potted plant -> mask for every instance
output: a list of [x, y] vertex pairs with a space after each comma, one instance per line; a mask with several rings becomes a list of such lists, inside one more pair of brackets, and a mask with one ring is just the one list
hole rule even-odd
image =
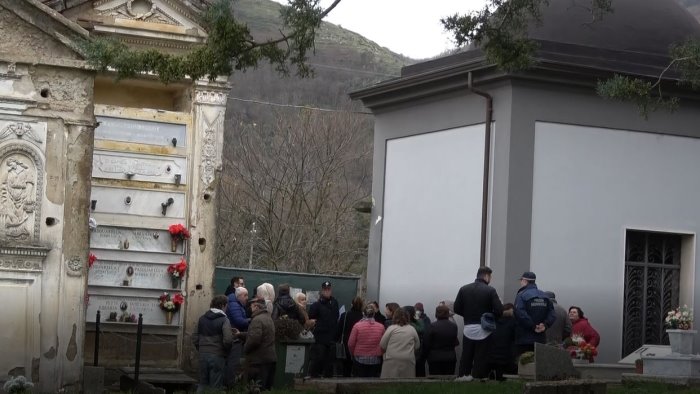
[[182, 279], [185, 275], [187, 268], [187, 264], [184, 258], [181, 258], [180, 262], [172, 264], [168, 266], [167, 271], [171, 278], [171, 284], [173, 289], [179, 289], [181, 284]]
[[535, 374], [535, 352], [524, 352], [520, 357], [518, 363], [518, 375], [523, 378], [530, 379], [534, 378]]
[[676, 308], [668, 312], [665, 319], [665, 324], [669, 338], [669, 340], [673, 353], [680, 354], [692, 354], [693, 346], [693, 339], [698, 330], [692, 330], [693, 314], [686, 304], [685, 306]]
[[638, 374], [643, 374], [643, 359], [640, 358], [635, 360], [635, 372]]
[[171, 251], [176, 253], [178, 243], [190, 238], [190, 232], [180, 223], [169, 226], [169, 232], [171, 236]]
[[177, 312], [184, 303], [184, 296], [181, 292], [172, 296], [169, 293], [165, 292], [159, 297], [159, 304], [161, 309], [166, 312], [166, 324], [172, 324], [172, 319], [175, 312]]

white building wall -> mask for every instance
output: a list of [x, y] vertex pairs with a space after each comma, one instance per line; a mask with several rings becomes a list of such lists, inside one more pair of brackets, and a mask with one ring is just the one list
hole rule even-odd
[[[700, 177], [697, 172], [700, 167], [700, 139], [570, 125], [538, 122], [536, 126], [533, 186], [531, 266], [538, 276], [539, 288], [556, 292], [559, 303], [566, 308], [571, 305], [580, 306], [601, 335], [600, 362], [615, 362], [620, 359], [622, 348], [625, 232], [627, 228], [690, 234], [696, 234], [700, 225]], [[692, 266], [690, 282], [684, 282], [686, 299], [680, 301], [692, 305], [694, 296], [692, 289], [697, 274]], [[695, 264], [695, 257], [682, 256], [683, 263]]]
[[380, 267], [380, 303], [396, 302], [402, 305], [412, 305], [419, 301], [424, 303], [426, 313], [432, 317], [439, 300], [453, 300], [459, 287], [474, 280], [479, 264], [481, 230], [482, 190], [484, 146], [484, 128], [482, 124], [388, 140], [386, 146], [383, 228]]

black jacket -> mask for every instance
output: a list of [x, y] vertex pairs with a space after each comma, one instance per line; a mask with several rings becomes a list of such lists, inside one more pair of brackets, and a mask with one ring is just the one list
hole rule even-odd
[[330, 344], [334, 342], [335, 337], [338, 324], [339, 310], [339, 306], [337, 300], [333, 297], [326, 299], [322, 297], [319, 300], [311, 305], [309, 311], [309, 319], [316, 319], [316, 324], [313, 330], [313, 333], [316, 343], [323, 344]]
[[516, 322], [514, 317], [510, 316], [502, 316], [496, 323], [496, 330], [490, 335], [491, 339], [491, 350], [489, 354], [489, 362], [496, 364], [511, 365], [514, 361], [514, 352], [515, 332]]
[[482, 314], [489, 312], [494, 314], [497, 319], [501, 316], [503, 307], [501, 302], [495, 289], [487, 284], [483, 279], [476, 279], [475, 282], [464, 286], [459, 290], [453, 306], [454, 313], [463, 317], [465, 325], [470, 324], [480, 324]]
[[337, 328], [336, 335], [336, 342], [341, 342], [341, 340], [347, 345], [351, 331], [355, 324], [361, 320], [363, 316], [362, 312], [358, 311], [351, 310], [342, 314], [339, 320], [339, 324]]
[[223, 311], [219, 312], [214, 312], [211, 309], [199, 318], [196, 332], [192, 336], [192, 342], [196, 349], [201, 353], [215, 354], [221, 357], [226, 357], [233, 340], [233, 336], [230, 324], [226, 316]]
[[381, 323], [383, 326], [386, 320], [386, 317], [383, 315], [378, 311], [376, 311], [374, 317], [375, 321]]
[[447, 319], [434, 321], [427, 330], [424, 336], [424, 340], [422, 349], [423, 357], [429, 362], [452, 362], [456, 361], [456, 354], [455, 347], [459, 344], [458, 335], [458, 328], [456, 324]]
[[285, 316], [289, 319], [296, 320], [302, 325], [305, 323], [304, 318], [299, 309], [299, 307], [293, 299], [287, 294], [280, 294], [277, 298], [273, 304], [273, 310], [271, 318], [274, 320], [276, 320]]

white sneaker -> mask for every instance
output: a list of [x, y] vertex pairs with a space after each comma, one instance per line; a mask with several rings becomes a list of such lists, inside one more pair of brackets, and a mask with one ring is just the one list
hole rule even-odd
[[473, 377], [471, 375], [467, 375], [465, 376], [461, 376], [454, 379], [455, 382], [469, 382], [473, 381]]

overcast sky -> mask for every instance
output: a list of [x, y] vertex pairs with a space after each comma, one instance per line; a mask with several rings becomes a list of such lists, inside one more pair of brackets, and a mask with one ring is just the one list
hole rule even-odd
[[[439, 19], [457, 12], [464, 13], [481, 8], [487, 0], [342, 0], [340, 4], [330, 13], [326, 20], [362, 35], [395, 52], [417, 59], [432, 57], [455, 47], [449, 37], [444, 31]], [[320, 0], [323, 7], [331, 4], [333, 0]], [[286, 0], [274, 0], [281, 3], [286, 4]]]

